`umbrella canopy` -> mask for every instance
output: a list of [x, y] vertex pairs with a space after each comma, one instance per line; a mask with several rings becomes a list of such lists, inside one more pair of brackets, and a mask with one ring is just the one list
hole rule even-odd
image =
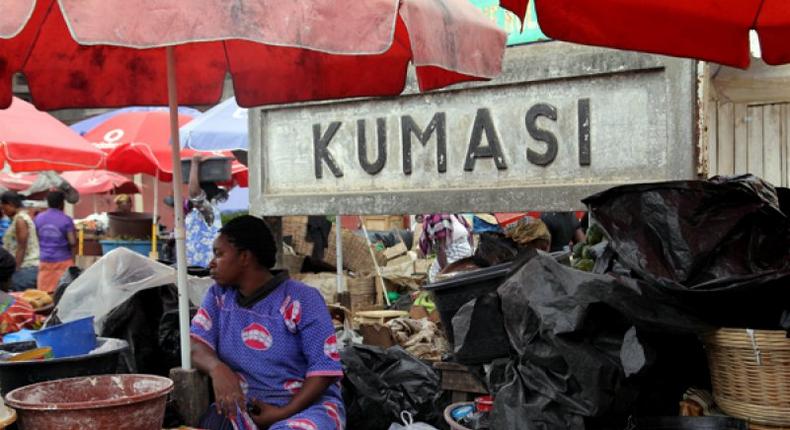
[[49, 114], [39, 111], [29, 103], [15, 97], [9, 109], [0, 110], [0, 165], [8, 164], [12, 170], [18, 172], [52, 170], [79, 170], [100, 168], [103, 164], [105, 155], [67, 126]]
[[248, 150], [248, 134], [247, 109], [239, 107], [234, 96], [208, 110], [181, 128], [180, 133], [181, 147], [204, 151], [229, 150]]
[[[128, 112], [139, 112], [158, 111], [167, 112], [169, 108], [158, 106], [132, 106], [113, 110], [88, 118], [70, 125], [70, 128], [81, 135], [84, 135], [114, 116]], [[200, 111], [196, 109], [188, 107], [178, 107], [179, 114], [194, 117], [201, 115]]]
[[[96, 127], [85, 135], [85, 139], [92, 143], [98, 148], [107, 153], [106, 165], [108, 170], [126, 174], [137, 174], [141, 173], [156, 176], [161, 180], [168, 181], [172, 179], [173, 166], [170, 154], [170, 120], [168, 112], [156, 111], [146, 112], [128, 112], [115, 115]], [[178, 115], [178, 125], [183, 125], [190, 121], [191, 117], [184, 115]]]
[[185, 7], [179, 2], [160, 0], [5, 0], [0, 25], [0, 108], [10, 104], [11, 78], [17, 71], [25, 74], [36, 106], [46, 109], [92, 106], [165, 105], [167, 100], [166, 46], [174, 46], [178, 103], [192, 105], [214, 104], [220, 97], [226, 72], [231, 74], [238, 103], [243, 106], [322, 99], [400, 94], [405, 85], [408, 62], [414, 63], [421, 90], [428, 90], [463, 81], [494, 78], [500, 71], [506, 35], [466, 0], [299, 0], [280, 2], [259, 0], [246, 3], [242, 14], [233, 0], [197, 0]]
[[[82, 195], [113, 193], [135, 194], [140, 192], [138, 187], [132, 180], [122, 175], [104, 170], [90, 170], [86, 171], [73, 171], [65, 172], [59, 175], [62, 179], [66, 181]], [[23, 191], [29, 189], [35, 182], [39, 175], [36, 173], [22, 173], [0, 172], [0, 187], [10, 190], [17, 191]]]
[[29, 188], [35, 181], [37, 174], [28, 172], [29, 173], [0, 172], [0, 187], [8, 190], [17, 191], [21, 191]]
[[766, 63], [776, 65], [790, 62], [790, 2], [784, 0], [540, 0], [535, 0], [539, 23], [544, 33], [555, 39], [585, 44], [699, 59], [746, 69], [750, 61], [749, 30], [756, 30], [759, 36], [762, 58]]
[[[197, 105], [214, 103], [219, 99], [226, 72], [231, 73], [238, 104], [246, 107], [264, 104], [349, 97], [395, 95], [404, 89], [408, 62], [414, 63], [421, 90], [428, 90], [464, 81], [494, 78], [501, 71], [506, 35], [465, 0], [296, 0], [285, 2], [250, 0], [242, 4], [236, 0], [196, 0], [188, 3], [154, 0], [5, 0], [0, 18], [0, 84], [0, 109], [10, 104], [10, 79], [16, 71], [25, 73], [36, 106], [45, 109], [169, 104], [173, 140], [179, 142], [177, 104]], [[189, 319], [183, 205], [175, 204], [176, 240], [182, 367], [191, 368], [188, 333]], [[175, 176], [181, 173], [178, 146], [172, 145]], [[182, 186], [174, 184], [174, 199], [181, 202]]]
[[[168, 112], [152, 110], [146, 111], [131, 111], [118, 113], [92, 129], [84, 137], [98, 148], [106, 152], [106, 162], [107, 170], [127, 174], [145, 174], [154, 176], [163, 181], [171, 181], [173, 177], [173, 164], [170, 152], [170, 118]], [[247, 186], [248, 180], [247, 168], [235, 161], [232, 167], [233, 178], [239, 185]], [[178, 123], [183, 126], [191, 121], [191, 115], [178, 115]], [[182, 159], [191, 158], [194, 151], [183, 149], [180, 153]], [[218, 153], [218, 156], [232, 157], [232, 154]]]
[[64, 172], [60, 176], [75, 188], [82, 195], [113, 193], [111, 194], [136, 194], [141, 192], [138, 186], [130, 179], [120, 174], [104, 170], [91, 170], [89, 171], [76, 171]]

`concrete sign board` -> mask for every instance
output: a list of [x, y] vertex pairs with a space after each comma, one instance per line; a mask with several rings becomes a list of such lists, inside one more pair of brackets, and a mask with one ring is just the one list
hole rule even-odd
[[310, 214], [359, 214], [580, 209], [583, 196], [619, 184], [693, 178], [695, 162], [695, 66], [693, 61], [553, 43], [509, 48], [505, 74], [495, 81], [427, 94], [413, 94], [387, 99], [366, 99], [255, 109], [251, 119], [251, 191], [253, 212], [271, 215]]

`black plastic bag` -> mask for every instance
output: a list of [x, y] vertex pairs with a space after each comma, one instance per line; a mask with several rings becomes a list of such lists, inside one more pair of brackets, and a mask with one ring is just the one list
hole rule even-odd
[[[500, 387], [496, 395], [491, 427], [499, 429], [583, 429], [587, 418], [614, 416], [626, 416], [638, 406], [642, 389], [649, 394], [651, 382], [686, 378], [685, 374], [666, 372], [657, 375], [651, 368], [661, 350], [643, 340], [659, 335], [671, 335], [677, 338], [694, 338], [694, 334], [710, 328], [662, 290], [632, 279], [597, 275], [579, 271], [561, 265], [549, 257], [539, 255], [525, 264], [498, 288], [509, 341], [519, 356], [504, 369], [492, 370], [500, 376], [490, 384]], [[672, 392], [663, 394], [663, 399], [675, 405], [683, 390], [683, 384], [666, 384]], [[690, 363], [699, 363], [701, 349], [682, 350]]]
[[400, 411], [410, 411], [415, 421], [424, 422], [442, 428], [446, 427], [440, 409], [436, 407], [435, 402], [440, 395], [439, 378], [431, 366], [417, 359], [398, 346], [387, 349], [363, 345], [354, 345], [341, 350], [341, 360], [343, 364], [345, 375], [342, 381], [343, 393], [348, 423], [346, 427], [350, 429], [387, 430], [392, 423], [400, 422]]
[[510, 345], [504, 325], [504, 321], [500, 306], [500, 299], [496, 292], [491, 292], [472, 300], [461, 307], [453, 318], [452, 323], [454, 346], [454, 360], [462, 364], [473, 365], [489, 363], [495, 359], [508, 356], [510, 352]]
[[695, 315], [716, 326], [774, 329], [784, 327], [782, 317], [790, 308], [790, 289], [786, 288], [790, 280], [790, 220], [780, 209], [787, 206], [787, 190], [774, 188], [760, 179], [750, 175], [731, 178], [714, 178], [710, 181], [682, 181], [617, 187], [585, 199], [595, 219], [611, 239], [609, 246], [614, 253], [607, 252], [598, 271], [611, 263], [611, 268], [624, 267], [636, 276], [661, 287], [693, 309]]
[[790, 269], [790, 224], [786, 215], [781, 210], [777, 192], [771, 185], [751, 175], [730, 178], [715, 177], [710, 181], [682, 181], [622, 186], [613, 188], [585, 199], [594, 219], [606, 232], [621, 262], [644, 279], [679, 289], [711, 289], [710, 281], [719, 285], [771, 272], [784, 271]]

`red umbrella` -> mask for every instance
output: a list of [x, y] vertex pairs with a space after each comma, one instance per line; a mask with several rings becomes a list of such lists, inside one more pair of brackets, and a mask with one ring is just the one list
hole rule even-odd
[[[171, 157], [170, 136], [170, 118], [168, 112], [156, 111], [126, 112], [113, 116], [85, 134], [84, 138], [100, 149], [106, 152], [106, 162], [107, 170], [127, 174], [148, 174], [166, 182], [171, 181], [173, 176], [173, 165]], [[235, 161], [232, 172], [234, 181], [244, 187], [248, 182], [247, 168]], [[191, 121], [192, 116], [179, 114], [178, 119], [179, 127]], [[179, 155], [182, 159], [191, 157], [195, 150], [181, 150]], [[217, 153], [217, 155], [232, 157], [231, 153]]]
[[75, 171], [65, 172], [60, 175], [65, 180], [82, 195], [111, 193], [116, 194], [135, 194], [140, 192], [139, 188], [132, 180], [120, 174], [104, 170], [91, 170], [89, 171]]
[[31, 104], [14, 97], [9, 109], [0, 110], [0, 166], [6, 162], [15, 172], [50, 170], [81, 170], [101, 167], [104, 159], [102, 152], [97, 150], [78, 134], [49, 114], [36, 110]]
[[0, 172], [0, 187], [10, 190], [17, 191], [21, 191], [29, 188], [34, 182], [37, 176], [37, 173], [22, 173], [4, 172]]
[[420, 86], [424, 91], [467, 80], [492, 78], [499, 73], [506, 35], [465, 0], [295, 0], [284, 2], [258, 0], [246, 3], [241, 14], [232, 0], [195, 0], [185, 4], [161, 0], [5, 0], [0, 25], [0, 107], [9, 104], [11, 76], [16, 72], [24, 72], [37, 107], [48, 109], [91, 106], [167, 105], [165, 46], [175, 46], [178, 101], [183, 104], [202, 105], [217, 103], [227, 71], [232, 75], [238, 104], [245, 107], [274, 103], [361, 96], [397, 95], [404, 89], [408, 62], [414, 62]]
[[749, 30], [756, 30], [759, 36], [762, 59], [769, 64], [782, 64], [790, 62], [790, 5], [787, 0], [535, 0], [539, 23], [544, 33], [555, 39], [579, 43], [699, 59], [746, 69], [750, 61]]
[[[110, 193], [127, 194], [133, 194], [141, 192], [135, 183], [127, 177], [116, 173], [103, 170], [88, 170], [84, 171], [70, 171], [60, 174], [60, 177], [64, 179], [82, 195]], [[35, 173], [22, 173], [0, 172], [0, 187], [15, 191], [21, 191], [29, 189], [34, 183], [39, 175]]]
[[[397, 95], [404, 89], [408, 62], [414, 63], [422, 91], [469, 80], [494, 78], [500, 71], [506, 35], [465, 0], [293, 0], [289, 1], [251, 0], [241, 3], [235, 0], [196, 0], [185, 3], [159, 0], [6, 0], [0, 19], [0, 82], [9, 82], [15, 71], [25, 73], [36, 106], [44, 108], [170, 104], [173, 160], [179, 160], [177, 104], [210, 104], [219, 101], [226, 71], [231, 73], [238, 104], [245, 107], [273, 103], [361, 96]], [[190, 369], [184, 231], [182, 204], [175, 204], [182, 366]], [[0, 108], [8, 104], [10, 88], [0, 85]], [[181, 186], [174, 186], [175, 201], [181, 202]], [[173, 175], [181, 176], [180, 163], [174, 163]]]

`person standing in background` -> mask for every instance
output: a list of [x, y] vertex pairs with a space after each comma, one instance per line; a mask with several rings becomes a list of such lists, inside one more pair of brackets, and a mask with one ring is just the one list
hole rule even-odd
[[22, 197], [14, 191], [7, 191], [0, 196], [0, 205], [3, 211], [11, 220], [11, 224], [3, 236], [3, 247], [15, 257], [16, 270], [12, 276], [10, 291], [22, 291], [36, 288], [39, 263], [39, 247], [38, 238], [34, 222], [23, 207]]
[[473, 255], [473, 239], [471, 233], [471, 226], [462, 215], [437, 213], [423, 215], [423, 230], [419, 240], [421, 254], [428, 256], [432, 250], [436, 251], [437, 257], [430, 268], [428, 276], [429, 282], [433, 282], [436, 276], [443, 268], [456, 261]]
[[46, 196], [49, 209], [39, 214], [35, 219], [36, 231], [38, 235], [40, 248], [40, 264], [38, 274], [38, 289], [51, 293], [55, 290], [62, 275], [68, 268], [74, 265], [74, 258], [77, 244], [73, 219], [63, 212], [65, 196], [61, 191], [52, 191]]
[[221, 214], [217, 204], [223, 199], [227, 199], [227, 192], [213, 183], [199, 183], [199, 166], [203, 157], [199, 154], [195, 154], [192, 159], [189, 176], [189, 196], [185, 209], [186, 246], [187, 262], [189, 266], [208, 267], [213, 257], [213, 243], [222, 227]]
[[550, 252], [563, 251], [566, 246], [570, 247], [579, 242], [583, 242], [587, 237], [582, 229], [580, 223], [576, 218], [574, 212], [544, 212], [540, 218], [548, 228], [551, 238], [551, 245]]

